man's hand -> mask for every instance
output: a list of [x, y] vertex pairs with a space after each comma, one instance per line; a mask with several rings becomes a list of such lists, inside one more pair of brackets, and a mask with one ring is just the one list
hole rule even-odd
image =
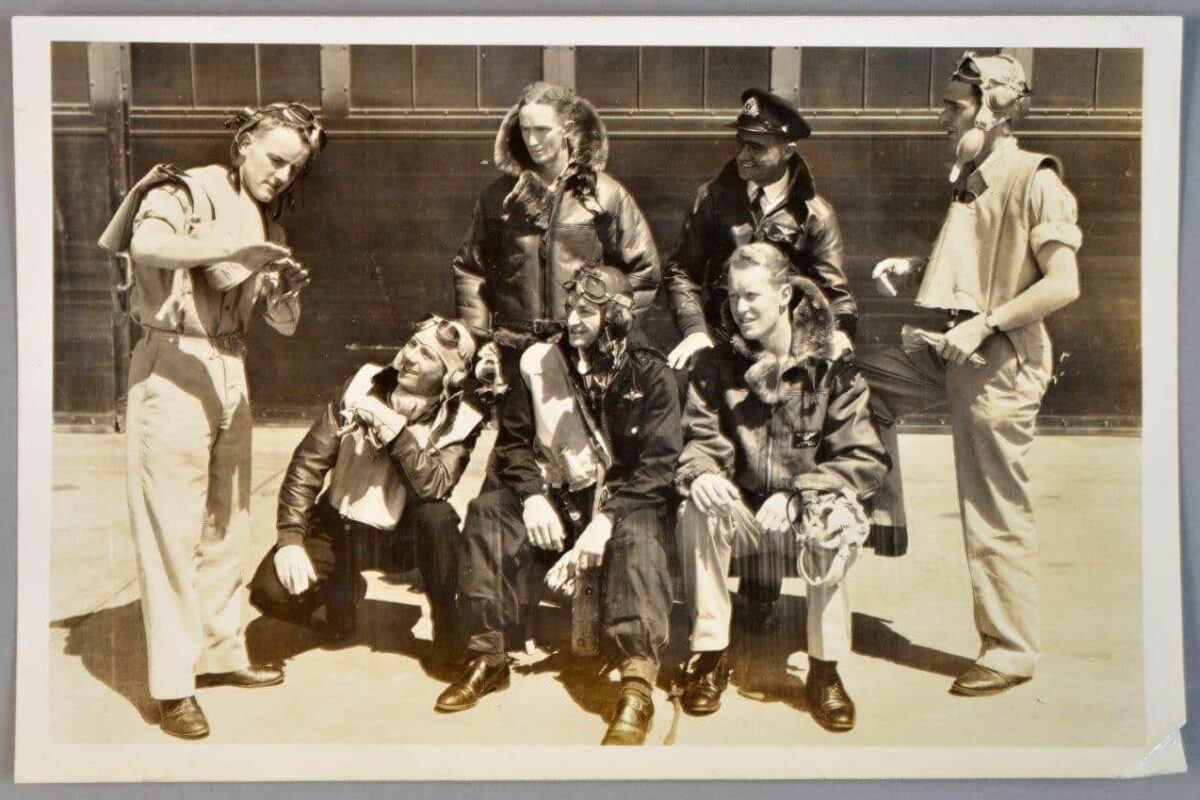
[[990, 333], [983, 314], [979, 314], [955, 326], [944, 335], [944, 340], [939, 349], [939, 354], [950, 363], [961, 366], [977, 350]]
[[527, 537], [531, 544], [541, 549], [561, 552], [564, 546], [565, 538], [561, 521], [557, 513], [545, 495], [538, 494], [529, 496], [523, 503], [523, 519], [526, 527]]
[[832, 339], [832, 360], [836, 361], [842, 358], [852, 356], [854, 352], [853, 342], [845, 331], [839, 330], [835, 330]]
[[598, 514], [591, 521], [580, 535], [573, 548], [579, 553], [578, 564], [579, 568], [584, 569], [602, 566], [606, 545], [611, 537], [613, 527], [612, 522], [606, 514]]
[[291, 258], [291, 252], [289, 248], [270, 242], [262, 242], [238, 247], [230, 253], [228, 260], [242, 265], [248, 269], [256, 272], [262, 270], [273, 262]]
[[290, 594], [297, 595], [305, 591], [318, 579], [311, 561], [306, 551], [302, 545], [288, 545], [278, 549], [274, 556], [274, 564], [277, 578]]
[[741, 502], [741, 496], [739, 491], [733, 483], [723, 476], [715, 473], [706, 473], [700, 475], [693, 480], [690, 486], [690, 497], [700, 512], [707, 516], [711, 516], [729, 511], [736, 503]]
[[407, 418], [376, 397], [368, 395], [357, 401], [351, 409], [356, 419], [368, 428], [373, 438], [373, 444], [379, 449], [389, 444], [397, 437], [407, 424]]
[[669, 366], [673, 369], [679, 370], [687, 368], [693, 356], [699, 351], [714, 347], [714, 342], [706, 332], [700, 331], [686, 336], [668, 355]]
[[872, 275], [877, 293], [889, 297], [896, 297], [899, 293], [899, 287], [903, 286], [916, 271], [916, 264], [913, 258], [901, 257], [903, 258], [887, 258], [877, 263], [873, 270]]
[[310, 273], [301, 263], [288, 256], [275, 262], [272, 266], [276, 267], [279, 275], [281, 288], [285, 295], [295, 295], [311, 283]]
[[763, 533], [767, 538], [777, 545], [781, 545], [790, 528], [790, 521], [788, 515], [788, 507], [791, 497], [791, 493], [786, 491], [780, 491], [771, 495], [758, 510], [755, 516], [755, 520]]

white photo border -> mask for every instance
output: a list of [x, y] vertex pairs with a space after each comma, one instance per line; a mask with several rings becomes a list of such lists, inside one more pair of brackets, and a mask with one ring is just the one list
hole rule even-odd
[[[911, 778], [1136, 776], [1183, 770], [1184, 676], [1181, 612], [1177, 313], [1182, 19], [1176, 17], [1056, 16], [800, 17], [271, 17], [26, 17], [13, 19], [18, 341], [18, 631], [15, 777], [18, 781], [247, 780], [331, 780]], [[888, 46], [954, 47], [968, 41], [977, 46], [1139, 48], [1144, 49], [1141, 231], [1143, 626], [1146, 744], [1129, 748], [953, 747], [953, 758], [933, 747], [725, 747], [716, 760], [710, 747], [624, 748], [529, 746], [299, 745], [81, 745], [50, 742], [48, 685], [53, 331], [53, 192], [49, 47], [53, 41], [405, 44]]]

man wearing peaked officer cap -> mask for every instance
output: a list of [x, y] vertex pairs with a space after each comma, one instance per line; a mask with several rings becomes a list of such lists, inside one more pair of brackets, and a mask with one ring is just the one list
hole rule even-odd
[[[811, 279], [829, 301], [835, 315], [834, 354], [839, 358], [852, 350], [857, 308], [843, 269], [843, 241], [833, 206], [816, 192], [812, 175], [798, 148], [798, 141], [811, 135], [811, 129], [798, 110], [785, 98], [753, 87], [743, 92], [741, 113], [730, 127], [737, 129], [735, 155], [716, 178], [700, 186], [685, 218], [676, 246], [665, 262], [664, 278], [672, 311], [683, 338], [667, 359], [676, 370], [685, 370], [695, 354], [736, 333], [726, 327], [721, 310], [728, 302], [726, 261], [738, 247], [755, 242], [770, 242], [788, 257], [792, 275]], [[748, 599], [755, 621], [767, 622], [781, 589], [780, 578], [764, 562], [744, 565], [741, 594]]]
[[781, 135], [792, 141], [807, 138], [811, 135], [811, 129], [797, 109], [780, 96], [761, 90], [751, 88], [742, 94], [743, 107], [736, 121], [727, 127], [749, 132]]

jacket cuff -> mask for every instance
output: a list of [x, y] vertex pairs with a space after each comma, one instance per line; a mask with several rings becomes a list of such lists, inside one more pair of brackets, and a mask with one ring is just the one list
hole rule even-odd
[[686, 497], [690, 495], [690, 484], [698, 477], [703, 474], [723, 474], [722, 470], [714, 463], [710, 461], [702, 460], [683, 465], [677, 471], [675, 477], [675, 484], [680, 493]]
[[680, 329], [681, 333], [684, 338], [695, 333], [708, 333], [708, 326], [702, 315], [687, 315], [680, 320]]
[[840, 494], [848, 492], [857, 499], [858, 495], [857, 491], [838, 478], [827, 474], [817, 473], [808, 473], [798, 476], [793, 482], [793, 487], [797, 492], [812, 491]]
[[293, 527], [279, 528], [277, 534], [277, 547], [280, 548], [291, 545], [302, 545], [305, 538], [306, 532], [302, 529]]

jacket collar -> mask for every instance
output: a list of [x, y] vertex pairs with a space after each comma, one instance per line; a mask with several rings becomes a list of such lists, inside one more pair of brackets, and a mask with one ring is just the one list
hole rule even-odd
[[790, 371], [798, 369], [804, 370], [830, 360], [832, 356], [832, 340], [834, 328], [834, 319], [831, 307], [821, 291], [813, 282], [805, 278], [793, 277], [792, 284], [798, 297], [792, 310], [792, 338], [789, 356], [781, 362], [741, 335], [732, 319], [726, 305], [723, 309], [729, 329], [735, 331], [730, 340], [731, 347], [747, 364], [744, 377], [749, 389], [766, 404], [773, 405], [780, 403], [783, 379]]
[[[790, 177], [787, 197], [789, 202], [806, 203], [816, 197], [815, 183], [808, 165], [804, 158], [798, 152], [788, 162], [788, 172]], [[731, 190], [735, 188], [743, 203], [749, 206], [749, 197], [746, 192], [747, 182], [741, 179], [737, 172], [736, 160], [731, 159], [722, 170], [718, 177], [718, 182], [728, 185]]]

